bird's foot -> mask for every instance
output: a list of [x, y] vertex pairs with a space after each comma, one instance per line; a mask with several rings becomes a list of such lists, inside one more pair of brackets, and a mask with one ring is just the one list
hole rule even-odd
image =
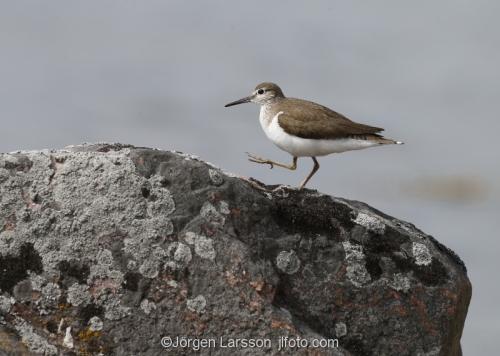
[[266, 192], [272, 192], [272, 190], [265, 187], [264, 184], [252, 178], [242, 177], [238, 177], [241, 179], [245, 181], [251, 185], [253, 187], [259, 190]]
[[261, 164], [269, 164], [271, 169], [274, 167], [275, 162], [271, 161], [272, 160], [262, 158], [254, 155], [250, 153], [246, 152], [249, 158], [248, 159], [249, 161]]

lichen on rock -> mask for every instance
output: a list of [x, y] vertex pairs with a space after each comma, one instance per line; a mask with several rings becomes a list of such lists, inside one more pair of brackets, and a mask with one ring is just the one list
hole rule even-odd
[[[247, 338], [251, 337], [338, 338], [341, 346], [334, 350], [319, 350], [332, 355], [408, 355], [459, 355], [461, 334], [472, 289], [463, 262], [450, 250], [411, 224], [383, 214], [363, 203], [329, 196], [307, 189], [300, 191], [283, 187], [275, 192], [263, 192], [242, 179], [190, 155], [118, 144], [75, 145], [65, 149], [0, 154], [0, 271], [0, 322], [10, 337], [2, 337], [0, 347], [25, 353], [53, 355], [71, 352], [93, 355], [104, 354], [160, 354], [166, 352], [159, 341], [166, 334], [182, 336]], [[245, 349], [247, 355], [273, 354], [296, 354], [296, 350]], [[200, 354], [225, 354], [220, 350], [200, 350]], [[191, 350], [177, 350], [180, 355]]]

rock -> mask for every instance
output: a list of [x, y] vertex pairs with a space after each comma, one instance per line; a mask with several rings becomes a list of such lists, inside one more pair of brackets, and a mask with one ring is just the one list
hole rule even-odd
[[[64, 354], [69, 353], [118, 355], [125, 354], [157, 355], [169, 348], [170, 354], [193, 354], [198, 344], [201, 355], [268, 354], [371, 355], [460, 355], [460, 339], [471, 295], [471, 287], [464, 264], [453, 252], [410, 224], [386, 215], [363, 203], [327, 196], [312, 190], [279, 189], [276, 193], [263, 192], [241, 179], [188, 155], [117, 144], [70, 146], [64, 150], [20, 152], [0, 155], [0, 349], [6, 353]], [[278, 352], [278, 340], [289, 342]]]

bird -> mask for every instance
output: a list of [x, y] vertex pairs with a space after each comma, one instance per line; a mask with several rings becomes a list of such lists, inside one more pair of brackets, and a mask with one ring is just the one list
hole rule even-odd
[[272, 168], [276, 166], [291, 170], [296, 170], [298, 158], [303, 157], [311, 157], [315, 164], [309, 174], [303, 179], [298, 188], [301, 191], [320, 167], [317, 157], [331, 154], [363, 149], [371, 147], [396, 144], [400, 146], [403, 142], [384, 137], [380, 133], [385, 129], [355, 122], [343, 115], [325, 106], [306, 100], [286, 97], [281, 89], [277, 84], [270, 82], [264, 82], [257, 85], [250, 95], [224, 105], [228, 107], [251, 102], [260, 105], [259, 121], [262, 128], [267, 137], [279, 148], [291, 154], [293, 158], [291, 164], [282, 163], [247, 153], [249, 160], [259, 164], [268, 164]]

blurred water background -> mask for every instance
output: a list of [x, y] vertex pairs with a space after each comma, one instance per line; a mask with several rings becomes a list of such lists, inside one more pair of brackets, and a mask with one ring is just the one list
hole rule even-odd
[[223, 104], [247, 95], [261, 80], [278, 82], [286, 95], [310, 99], [336, 109], [356, 121], [386, 128], [386, 136], [405, 141], [406, 145], [351, 152], [320, 159], [321, 168], [309, 186], [334, 195], [364, 201], [387, 213], [412, 222], [457, 252], [466, 261], [474, 292], [462, 340], [464, 355], [496, 355], [498, 351], [500, 286], [499, 282], [500, 193], [499, 104], [500, 84], [500, 2], [496, 1], [314, 1], [123, 1], [0, 1], [0, 152], [22, 149], [58, 148], [82, 142], [111, 141], [189, 152], [233, 172], [267, 182], [297, 185], [312, 167], [310, 159], [299, 160], [299, 171], [291, 172], [254, 165], [246, 160], [245, 151], [282, 161], [291, 159], [267, 141], [258, 123], [258, 107], [250, 104], [224, 109]]

